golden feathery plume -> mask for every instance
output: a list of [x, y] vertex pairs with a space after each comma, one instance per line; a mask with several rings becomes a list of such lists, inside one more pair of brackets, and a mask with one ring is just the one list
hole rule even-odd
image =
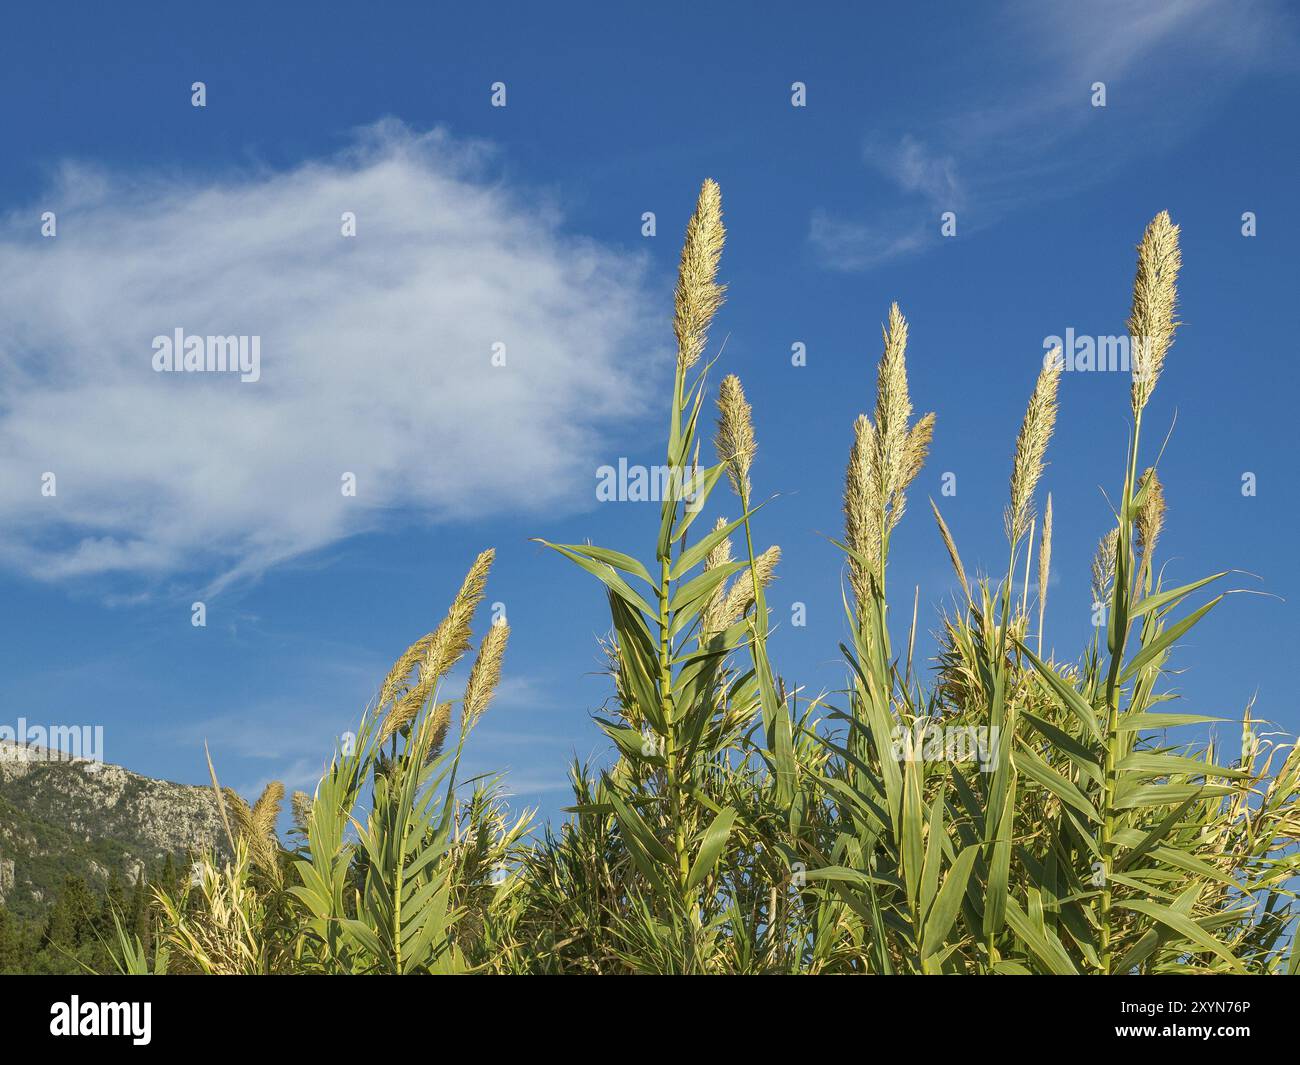
[[1144, 472], [1139, 483], [1139, 490], [1146, 486], [1147, 494], [1135, 520], [1138, 547], [1145, 559], [1151, 557], [1164, 524], [1166, 511], [1166, 504], [1162, 485], [1154, 468], [1150, 467]]
[[[877, 568], [883, 557], [883, 539], [897, 524], [906, 509], [905, 489], [917, 476], [927, 456], [933, 434], [934, 414], [928, 414], [909, 427], [912, 410], [906, 372], [907, 323], [896, 302], [890, 305], [888, 325], [882, 329], [884, 348], [877, 372], [875, 423], [861, 415], [855, 423], [855, 439], [846, 476], [845, 500], [846, 543]], [[869, 596], [872, 576], [862, 564], [850, 558], [850, 582], [860, 607]]]
[[441, 752], [448, 732], [451, 719], [452, 704], [449, 700], [438, 704], [433, 710], [432, 719], [432, 733], [429, 759], [435, 758]]
[[313, 801], [311, 796], [301, 790], [297, 790], [292, 793], [291, 800], [291, 807], [293, 819], [297, 828], [304, 833], [308, 831], [312, 813]]
[[726, 471], [734, 492], [743, 500], [748, 500], [750, 489], [749, 473], [756, 450], [752, 421], [752, 409], [746, 400], [739, 378], [734, 374], [724, 377], [720, 385], [717, 403], [719, 414], [714, 444], [719, 460], [726, 463]]
[[906, 369], [907, 323], [897, 304], [890, 306], [888, 326], [882, 330], [884, 346], [877, 376], [876, 418], [873, 435], [876, 454], [871, 465], [875, 480], [874, 495], [879, 509], [887, 508], [885, 531], [893, 530], [905, 511], [905, 490], [917, 476], [926, 459], [933, 434], [935, 416], [930, 412], [909, 427], [912, 411]]
[[904, 515], [906, 502], [904, 490], [916, 478], [925, 462], [932, 439], [936, 415], [932, 412], [925, 415], [915, 423], [905, 438], [901, 467], [901, 477], [891, 500], [889, 523], [891, 530]]
[[276, 780], [268, 784], [251, 809], [246, 801], [231, 788], [222, 788], [226, 806], [234, 823], [236, 838], [247, 843], [254, 864], [264, 873], [279, 880], [279, 840], [275, 829], [284, 793], [284, 785]]
[[1128, 327], [1132, 354], [1132, 407], [1135, 415], [1145, 407], [1156, 384], [1179, 323], [1176, 318], [1177, 279], [1181, 264], [1179, 244], [1179, 227], [1173, 224], [1167, 211], [1162, 211], [1150, 222], [1138, 247], [1138, 260]]
[[470, 625], [475, 611], [482, 600], [487, 577], [494, 558], [494, 550], [488, 549], [478, 556], [468, 572], [446, 616], [429, 639], [419, 666], [419, 679], [414, 688], [390, 709], [384, 720], [379, 733], [379, 742], [383, 743], [414, 719], [437, 683], [467, 651], [470, 645]]
[[[884, 504], [877, 491], [880, 480], [876, 470], [878, 451], [874, 426], [866, 415], [859, 415], [854, 424], [854, 440], [847, 469], [844, 496], [845, 544], [873, 566], [878, 566], [880, 559], [880, 515]], [[851, 556], [850, 561], [850, 581], [857, 603], [864, 604], [869, 597], [871, 574], [868, 568]]]
[[285, 792], [283, 782], [271, 781], [251, 809], [251, 829], [256, 837], [264, 839], [276, 837], [276, 825]]
[[771, 582], [781, 554], [779, 546], [772, 546], [755, 558], [752, 574], [748, 567], [737, 575], [716, 615], [716, 632], [723, 631], [740, 620], [755, 603], [754, 586], [754, 576], [760, 587], [766, 588]]
[[952, 564], [961, 584], [967, 599], [971, 602], [971, 595], [965, 571], [952, 535], [933, 500], [931, 499], [931, 506], [943, 540]]
[[1118, 538], [1118, 529], [1111, 529], [1100, 541], [1091, 566], [1091, 582], [1094, 605], [1107, 602], [1107, 590], [1114, 578]]
[[494, 550], [489, 549], [480, 553], [468, 572], [443, 624], [439, 628], [429, 646], [425, 660], [421, 665], [421, 673], [432, 671], [436, 677], [445, 675], [470, 647], [471, 623], [474, 613], [483, 599], [487, 577], [495, 555]]
[[908, 332], [907, 323], [896, 302], [890, 305], [888, 326], [883, 329], [884, 350], [878, 368], [876, 413], [875, 424], [882, 463], [878, 470], [881, 480], [881, 497], [887, 500], [896, 489], [903, 474], [909, 421], [912, 411], [906, 373], [905, 357]]
[[235, 836], [241, 839], [247, 839], [252, 832], [252, 812], [247, 802], [233, 789], [223, 785], [221, 789], [234, 828]]
[[235, 836], [228, 813], [227, 806], [222, 786], [219, 784], [206, 739], [204, 743], [206, 760], [210, 775], [211, 785], [215, 798], [215, 803], [224, 828], [227, 840], [233, 851], [235, 844]]
[[[708, 602], [701, 612], [701, 634], [706, 640], [711, 635], [719, 631], [718, 618], [725, 599], [725, 582], [720, 582], [712, 593]], [[732, 545], [730, 537], [723, 537], [706, 557], [704, 571], [707, 572], [725, 565], [732, 560]], [[729, 523], [725, 517], [719, 517], [713, 528], [715, 534]]]
[[499, 683], [504, 652], [509, 633], [509, 626], [503, 621], [490, 626], [480, 645], [479, 652], [473, 665], [465, 689], [462, 716], [463, 730], [468, 732], [486, 709]]
[[1038, 553], [1038, 650], [1041, 657], [1045, 610], [1050, 572], [1052, 544], [1053, 520], [1052, 495], [1049, 491], [1045, 508]]
[[[716, 569], [732, 561], [732, 542], [728, 535], [722, 538], [706, 556], [704, 567], [705, 571]], [[712, 533], [717, 533], [729, 524], [728, 519], [724, 516], [719, 516], [713, 528]]]
[[1040, 372], [1017, 438], [1011, 482], [1011, 501], [1006, 514], [1005, 524], [1008, 537], [1013, 545], [1024, 535], [1033, 517], [1033, 495], [1043, 471], [1045, 454], [1054, 429], [1057, 412], [1057, 394], [1063, 363], [1057, 358], [1049, 356]]
[[1030, 579], [1032, 572], [1032, 565], [1028, 558], [1032, 551], [1034, 537], [1036, 517], [1031, 517], [1028, 531], [1027, 562], [1025, 569], [1024, 581], [1020, 613], [1023, 619], [1027, 616]]
[[679, 369], [684, 373], [697, 362], [705, 346], [709, 324], [723, 301], [725, 287], [716, 283], [717, 270], [725, 238], [719, 185], [710, 178], [702, 184], [695, 210], [688, 224], [682, 251], [675, 297], [674, 332], [677, 340]]
[[425, 635], [410, 646], [394, 664], [382, 685], [377, 706], [381, 709], [400, 693], [411, 673], [423, 658], [430, 644], [437, 637], [437, 633], [433, 632]]
[[411, 723], [428, 698], [438, 677], [436, 673], [423, 671], [415, 686], [399, 701], [394, 704], [384, 719], [379, 734], [379, 740], [381, 744], [388, 741], [393, 735]]

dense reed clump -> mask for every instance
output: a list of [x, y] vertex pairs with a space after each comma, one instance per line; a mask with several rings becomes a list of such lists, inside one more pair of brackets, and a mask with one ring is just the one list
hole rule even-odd
[[[1155, 466], [1138, 475], [1143, 412], [1166, 365], [1177, 322], [1178, 228], [1162, 212], [1140, 242], [1129, 329], [1140, 342], [1122, 487], [1091, 568], [1095, 637], [1074, 662], [1044, 654], [1047, 592], [1053, 563], [1053, 497], [1038, 511], [1060, 397], [1061, 361], [1050, 357], [1036, 378], [1011, 456], [1005, 572], [971, 578], [937, 504], [930, 507], [961, 591], [927, 684], [914, 658], [917, 610], [896, 653], [888, 600], [889, 551], [937, 427], [933, 413], [914, 419], [907, 372], [908, 323], [896, 304], [889, 306], [871, 413], [855, 420], [844, 483], [845, 689], [811, 698], [777, 674], [769, 657], [769, 589], [781, 548], [756, 549], [754, 483], [758, 450], [752, 410], [736, 374], [720, 380], [713, 464], [700, 465], [699, 415], [709, 391], [708, 332], [724, 295], [717, 278], [725, 236], [718, 185], [705, 181], [686, 231], [675, 296], [676, 359], [665, 457], [674, 476], [642, 553], [540, 541], [599, 581], [609, 610], [607, 654], [613, 697], [594, 720], [613, 746], [606, 764], [571, 766], [573, 801], [566, 824], [531, 832], [528, 816], [512, 820], [490, 780], [463, 794], [457, 776], [463, 742], [487, 708], [501, 673], [508, 628], [489, 627], [464, 687], [455, 746], [446, 751], [456, 703], [442, 692], [449, 671], [471, 647], [471, 620], [483, 596], [493, 553], [478, 556], [442, 622], [397, 659], [351, 743], [338, 749], [312, 796], [295, 793], [293, 846], [273, 831], [284, 788], [274, 785], [251, 807], [213, 782], [227, 828], [230, 856], [207, 855], [189, 892], [160, 895], [165, 964], [185, 972], [436, 973], [1295, 973], [1300, 771], [1296, 746], [1263, 740], [1247, 708], [1240, 752], [1166, 737], [1212, 719], [1168, 710], [1171, 649], [1223, 596], [1190, 606], [1223, 572], [1171, 588], [1154, 560], [1168, 510]], [[699, 522], [725, 475], [738, 517]], [[144, 951], [123, 935], [122, 966], [142, 972]]]
[[[204, 855], [187, 890], [158, 896], [164, 919], [159, 958], [169, 971], [212, 974], [461, 972], [483, 964], [497, 948], [491, 932], [515, 889], [496, 880], [528, 827], [528, 816], [510, 822], [493, 782], [478, 782], [467, 799], [459, 794], [457, 776], [463, 742], [487, 708], [499, 680], [508, 633], [505, 624], [492, 625], [481, 643], [462, 696], [459, 734], [454, 751], [443, 750], [452, 721], [452, 701], [438, 698], [448, 673], [471, 647], [471, 623], [484, 592], [494, 553], [486, 550], [473, 562], [442, 623], [399, 656], [354, 735], [345, 736], [312, 796], [293, 795], [296, 846], [287, 849], [274, 834], [284, 786], [273, 782], [253, 807], [212, 779], [232, 858]], [[123, 967], [140, 972], [146, 960], [138, 944], [123, 937]]]

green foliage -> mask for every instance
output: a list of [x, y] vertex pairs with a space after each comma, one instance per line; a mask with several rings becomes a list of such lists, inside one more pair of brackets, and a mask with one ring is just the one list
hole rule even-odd
[[3, 890], [4, 904], [15, 917], [26, 922], [43, 921], [68, 876], [80, 876], [97, 896], [108, 890], [114, 873], [134, 882], [140, 869], [155, 871], [162, 856], [182, 861], [190, 848], [204, 849], [212, 840], [212, 796], [203, 789], [146, 778], [114, 766], [76, 760], [38, 758], [13, 765], [11, 747], [0, 753], [0, 810], [0, 860], [13, 863], [14, 883]]
[[[1114, 526], [1094, 567], [1096, 595], [1107, 621], [1076, 663], [1042, 655], [1050, 551], [1050, 516], [1037, 554], [1038, 602], [1029, 601], [1036, 494], [1054, 424], [1059, 369], [1039, 375], [1014, 452], [1005, 573], [968, 581], [948, 528], [934, 511], [963, 593], [955, 615], [945, 619], [929, 688], [914, 665], [916, 607], [904, 654], [895, 651], [887, 586], [890, 546], [935, 425], [932, 414], [912, 422], [905, 367], [906, 320], [891, 308], [873, 418], [859, 418], [846, 484], [845, 689], [811, 699], [777, 675], [770, 658], [765, 593], [777, 553], [755, 552], [751, 479], [756, 443], [738, 379], [721, 382], [715, 465], [700, 467], [700, 421], [711, 363], [700, 356], [722, 289], [714, 281], [723, 236], [717, 187], [707, 182], [689, 228], [677, 293], [678, 358], [667, 430], [668, 483], [654, 539], [642, 557], [588, 544], [546, 544], [600, 582], [611, 614], [606, 648], [614, 697], [596, 720], [616, 752], [608, 768], [571, 767], [573, 801], [566, 824], [529, 836], [527, 817], [511, 822], [491, 781], [464, 795], [457, 779], [462, 744], [486, 698], [467, 691], [455, 749], [442, 750], [451, 711], [436, 689], [464, 647], [487, 568], [480, 557], [442, 625], [401, 657], [350, 745], [338, 749], [303, 814], [292, 850], [275, 840], [266, 802], [234, 809], [230, 859], [205, 858], [196, 884], [158, 888], [168, 971], [267, 973], [851, 973], [922, 974], [1295, 972], [1300, 756], [1294, 746], [1263, 741], [1247, 709], [1242, 747], [1229, 764], [1213, 746], [1168, 742], [1169, 732], [1211, 719], [1166, 710], [1172, 649], [1224, 596], [1196, 602], [1223, 574], [1169, 588], [1152, 561], [1165, 510], [1154, 468], [1138, 475], [1143, 414], [1173, 338], [1178, 232], [1162, 214], [1143, 238], [1130, 328], [1158, 353], [1133, 391], [1133, 422]], [[726, 473], [739, 515], [701, 535], [698, 519]], [[69, 914], [81, 904], [72, 887], [44, 933], [70, 953], [82, 949]], [[123, 971], [150, 970], [139, 936], [115, 921]], [[494, 676], [504, 635], [485, 638], [473, 676]], [[947, 747], [951, 735], [984, 737], [975, 754]], [[0, 960], [12, 953], [12, 928], [0, 923]], [[742, 559], [732, 561], [732, 536], [745, 540]]]
[[154, 933], [159, 914], [151, 899], [152, 892], [175, 882], [175, 875], [169, 857], [167, 870], [162, 870], [151, 884], [141, 875], [128, 893], [116, 875], [111, 875], [108, 889], [101, 894], [92, 890], [81, 876], [70, 875], [64, 879], [44, 917], [24, 920], [0, 905], [0, 974], [58, 974], [111, 973], [118, 971], [119, 936], [130, 937], [142, 966], [154, 964]]
[[[459, 799], [457, 776], [463, 743], [491, 696], [505, 639], [504, 627], [485, 637], [467, 687], [456, 747], [444, 751], [451, 704], [438, 700], [440, 682], [469, 646], [469, 624], [492, 562], [488, 551], [477, 559], [442, 625], [408, 649], [385, 681], [377, 705], [364, 715], [357, 732], [340, 743], [312, 798], [295, 797], [297, 846], [286, 850], [274, 832], [283, 787], [273, 783], [252, 808], [213, 781], [233, 857], [204, 855], [191, 882], [156, 891], [169, 973], [265, 975], [293, 972], [329, 974], [394, 974], [470, 972], [493, 965], [516, 881], [500, 877], [527, 826], [527, 816], [511, 824], [491, 783], [478, 782], [467, 800]], [[143, 971], [134, 935], [119, 929], [117, 959], [123, 972]]]

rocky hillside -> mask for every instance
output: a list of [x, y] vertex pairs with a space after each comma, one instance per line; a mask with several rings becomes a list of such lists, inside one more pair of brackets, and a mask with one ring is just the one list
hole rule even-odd
[[222, 836], [220, 818], [210, 789], [147, 778], [115, 765], [68, 758], [46, 750], [0, 741], [0, 900], [14, 915], [39, 915], [67, 874], [81, 875], [95, 891], [104, 887], [114, 869], [126, 884], [134, 881], [143, 867], [153, 871], [170, 855], [183, 859], [188, 852], [217, 845]]

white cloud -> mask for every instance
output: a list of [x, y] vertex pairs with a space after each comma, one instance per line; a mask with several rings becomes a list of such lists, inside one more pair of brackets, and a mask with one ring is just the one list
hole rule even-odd
[[[1294, 19], [1278, 2], [1229, 0], [1101, 0], [1064, 4], [1019, 0], [1004, 5], [987, 28], [997, 76], [985, 82], [959, 81], [956, 96], [934, 114], [909, 119], [926, 129], [926, 137], [871, 134], [863, 154], [868, 167], [887, 179], [871, 188], [866, 210], [813, 208], [808, 241], [825, 266], [836, 269], [865, 269], [939, 244], [940, 212], [957, 211], [959, 232], [968, 236], [1027, 204], [1066, 195], [1109, 178], [1141, 155], [1153, 155], [1208, 119], [1241, 78], [1279, 63], [1294, 68]], [[1105, 82], [1112, 121], [1091, 105], [1092, 84]]]
[[[1215, 70], [1265, 62], [1279, 54], [1277, 47], [1292, 32], [1285, 6], [1273, 0], [1090, 0], [1076, 4], [1046, 5], [1030, 0], [1017, 0], [1006, 9], [1013, 30], [1018, 25], [1046, 69], [1061, 71], [1071, 81], [1093, 76], [1103, 80], [1129, 76], [1153, 58], [1162, 63], [1192, 60], [1203, 71], [1207, 64]], [[1158, 55], [1165, 48], [1176, 49], [1179, 55]]]
[[[488, 149], [389, 122], [370, 128], [346, 154], [288, 170], [209, 178], [108, 172], [68, 164], [40, 201], [9, 213], [0, 236], [0, 559], [46, 580], [122, 572], [133, 578], [185, 573], [222, 583], [411, 513], [451, 520], [550, 506], [580, 507], [592, 488], [596, 440], [605, 426], [634, 412], [645, 374], [657, 368], [642, 297], [643, 259], [563, 234], [555, 210], [509, 189], [487, 171]], [[151, 341], [178, 328], [192, 334], [261, 336], [261, 380], [242, 384], [236, 375], [154, 373]], [[57, 239], [37, 235], [39, 214], [57, 211]], [[339, 235], [343, 211], [357, 214], [357, 238]], [[344, 471], [358, 476], [357, 499], [339, 491]], [[44, 472], [57, 474], [57, 498], [41, 497]], [[506, 344], [507, 367], [491, 366], [492, 344]]]
[[889, 175], [904, 191], [920, 194], [933, 206], [960, 207], [964, 198], [957, 174], [955, 160], [950, 156], [939, 156], [912, 135], [905, 135], [895, 150], [876, 153], [868, 149], [868, 160]]
[[828, 266], [849, 270], [866, 268], [920, 250], [937, 237], [940, 212], [961, 210], [966, 199], [953, 157], [939, 154], [909, 133], [894, 144], [867, 143], [863, 151], [864, 161], [899, 191], [907, 202], [903, 207], [880, 211], [869, 221], [848, 219], [814, 208], [810, 226], [810, 240]]

